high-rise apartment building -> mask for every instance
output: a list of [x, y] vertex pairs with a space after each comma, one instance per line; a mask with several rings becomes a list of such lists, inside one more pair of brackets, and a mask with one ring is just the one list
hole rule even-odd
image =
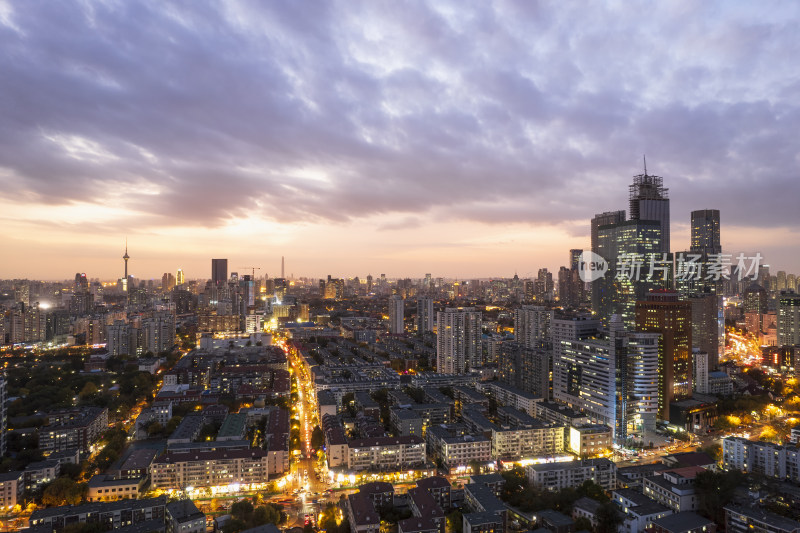
[[143, 319], [142, 323], [143, 351], [155, 354], [171, 350], [175, 343], [175, 335], [176, 331], [174, 315], [168, 312], [155, 312], [152, 317]]
[[548, 400], [551, 396], [552, 351], [543, 347], [529, 348], [525, 347], [522, 343], [505, 341], [500, 344], [498, 359], [498, 376], [500, 381], [524, 391]]
[[777, 346], [800, 345], [800, 294], [790, 291], [782, 291], [779, 296], [778, 300], [777, 323]]
[[417, 298], [416, 323], [416, 330], [418, 335], [422, 335], [429, 332], [433, 332], [434, 328], [434, 303], [433, 298], [425, 297]]
[[544, 343], [550, 340], [550, 324], [554, 316], [554, 311], [543, 306], [535, 305], [525, 305], [514, 311], [514, 326], [515, 340], [526, 348], [538, 348], [544, 346]]
[[404, 333], [404, 312], [405, 310], [403, 298], [399, 295], [393, 295], [389, 300], [389, 325], [388, 329], [391, 334], [400, 334]]
[[437, 312], [437, 371], [441, 373], [462, 374], [480, 365], [482, 348], [481, 337], [481, 313], [473, 308], [447, 308], [442, 312]]
[[228, 259], [212, 259], [212, 269], [211, 280], [213, 284], [218, 285], [226, 283], [228, 279]]
[[690, 397], [692, 393], [692, 326], [691, 322], [692, 307], [690, 302], [680, 300], [677, 292], [669, 290], [661, 290], [650, 293], [647, 299], [636, 303], [636, 331], [659, 333], [661, 337], [658, 344], [659, 354], [658, 413], [661, 420], [669, 420], [670, 402]]

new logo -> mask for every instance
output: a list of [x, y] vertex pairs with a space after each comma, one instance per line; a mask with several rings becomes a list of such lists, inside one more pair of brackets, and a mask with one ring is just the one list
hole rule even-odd
[[609, 268], [608, 261], [601, 256], [591, 251], [585, 250], [580, 255], [578, 266], [580, 279], [584, 282], [591, 282], [601, 278], [605, 275]]

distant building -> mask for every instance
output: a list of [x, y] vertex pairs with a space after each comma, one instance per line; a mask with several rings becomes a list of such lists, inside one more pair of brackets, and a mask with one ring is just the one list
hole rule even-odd
[[447, 374], [463, 374], [481, 365], [481, 313], [473, 308], [448, 308], [443, 312], [437, 313], [437, 372]]

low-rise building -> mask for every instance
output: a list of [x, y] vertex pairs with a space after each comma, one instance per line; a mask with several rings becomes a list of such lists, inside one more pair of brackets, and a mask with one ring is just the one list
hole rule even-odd
[[650, 533], [716, 533], [717, 527], [716, 523], [709, 519], [690, 511], [685, 511], [663, 517], [652, 522], [650, 528]]
[[430, 448], [430, 456], [439, 461], [451, 471], [461, 468], [465, 468], [473, 462], [484, 463], [491, 461], [492, 453], [492, 440], [482, 435], [469, 435], [464, 433], [463, 427], [455, 426], [431, 426], [426, 433], [426, 440]]
[[391, 483], [378, 481], [365, 484], [359, 487], [359, 493], [366, 495], [377, 509], [385, 507], [392, 507], [394, 498], [394, 488]]
[[348, 442], [348, 458], [347, 467], [351, 470], [357, 471], [366, 470], [397, 471], [424, 464], [426, 459], [425, 442], [418, 434], [400, 437], [383, 437], [359, 439], [355, 439]]
[[452, 486], [447, 478], [440, 476], [434, 476], [432, 477], [424, 478], [416, 481], [416, 486], [426, 490], [432, 495], [434, 499], [441, 508], [446, 511], [450, 509], [451, 505], [451, 492]]
[[26, 491], [37, 491], [44, 485], [56, 479], [60, 471], [61, 464], [55, 460], [47, 460], [28, 464], [24, 471], [24, 487]]
[[616, 464], [607, 459], [599, 458], [578, 461], [554, 463], [535, 464], [528, 466], [526, 471], [529, 482], [534, 486], [543, 490], [557, 491], [567, 488], [573, 488], [579, 486], [589, 479], [607, 490], [612, 490], [616, 488]]
[[11, 471], [13, 472], [0, 473], [0, 509], [9, 510], [20, 502], [25, 488], [24, 473], [21, 471]]
[[613, 433], [612, 429], [607, 425], [589, 424], [580, 426], [571, 426], [567, 428], [569, 436], [567, 443], [569, 451], [576, 454], [581, 457], [590, 457], [605, 453], [611, 449], [613, 441], [612, 437]]
[[40, 428], [38, 437], [39, 447], [45, 454], [67, 450], [78, 449], [82, 452], [88, 452], [90, 447], [108, 428], [108, 408], [86, 407], [85, 408], [61, 411], [49, 414], [50, 425]]
[[139, 500], [129, 499], [113, 502], [97, 502], [76, 506], [63, 506], [38, 509], [32, 513], [29, 522], [31, 527], [49, 527], [53, 531], [62, 531], [66, 525], [78, 523], [86, 524], [95, 523], [103, 530], [117, 529], [152, 521], [160, 521], [163, 525], [167, 500], [166, 496]]
[[701, 467], [688, 467], [684, 468], [664, 471], [661, 475], [645, 478], [643, 482], [643, 493], [650, 498], [670, 508], [677, 513], [684, 511], [693, 511], [699, 508], [701, 498], [696, 493], [694, 479], [699, 472], [706, 471]]
[[137, 499], [141, 494], [146, 480], [146, 476], [139, 478], [126, 478], [122, 479], [102, 474], [92, 476], [88, 483], [88, 488], [87, 501], [92, 502], [104, 501], [103, 502], [120, 500], [125, 499]]
[[365, 494], [357, 493], [348, 495], [346, 509], [351, 529], [351, 533], [379, 533], [380, 529], [380, 517], [369, 498]]
[[621, 510], [624, 514], [624, 520], [622, 524], [619, 528], [619, 533], [643, 533], [650, 525], [654, 521], [674, 513], [673, 510], [649, 498], [642, 493], [632, 489], [617, 489], [612, 492], [612, 500]]
[[200, 488], [237, 485], [260, 485], [266, 483], [268, 478], [268, 452], [262, 449], [202, 450], [181, 452], [169, 451], [157, 458], [151, 466], [151, 485], [153, 489], [184, 489], [188, 487]]
[[167, 533], [206, 533], [206, 517], [204, 513], [200, 511], [192, 501], [188, 499], [184, 499], [168, 503], [166, 507], [166, 527]]
[[754, 531], [761, 533], [800, 533], [800, 522], [776, 514], [752, 507], [748, 507], [732, 504], [725, 507], [726, 520], [725, 529], [726, 533], [750, 533]]
[[391, 425], [395, 434], [399, 436], [416, 435], [423, 435], [423, 418], [419, 413], [410, 409], [400, 408], [392, 408], [390, 411], [390, 417]]

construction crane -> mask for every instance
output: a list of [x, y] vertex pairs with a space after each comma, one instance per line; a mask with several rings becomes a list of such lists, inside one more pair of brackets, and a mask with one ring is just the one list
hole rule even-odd
[[254, 280], [255, 280], [255, 270], [261, 270], [261, 268], [259, 267], [247, 266], [245, 267], [240, 267], [238, 268], [245, 269], [251, 269], [252, 273], [251, 279]]

